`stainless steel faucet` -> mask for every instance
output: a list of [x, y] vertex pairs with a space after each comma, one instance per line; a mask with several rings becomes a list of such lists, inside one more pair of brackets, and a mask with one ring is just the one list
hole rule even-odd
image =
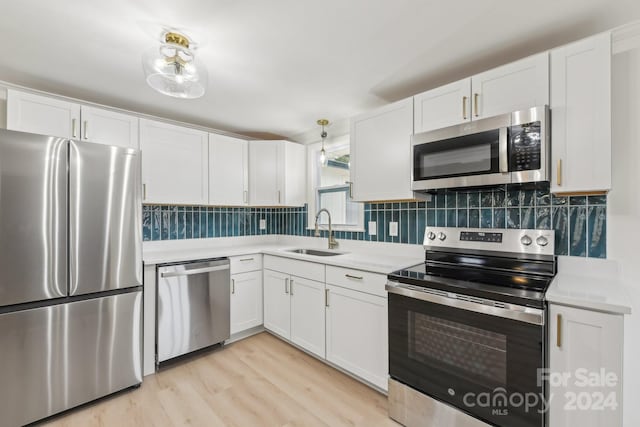
[[323, 211], [327, 213], [328, 217], [328, 249], [333, 249], [337, 247], [338, 243], [333, 236], [332, 229], [331, 217], [330, 213], [326, 208], [322, 208], [316, 213], [315, 218], [315, 237], [320, 237], [320, 234], [318, 226], [318, 219], [320, 215]]

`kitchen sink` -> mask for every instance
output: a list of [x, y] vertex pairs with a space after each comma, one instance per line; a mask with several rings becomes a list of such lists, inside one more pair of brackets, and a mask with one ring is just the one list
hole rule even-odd
[[287, 251], [289, 252], [301, 254], [317, 256], [332, 256], [341, 255], [344, 253], [338, 252], [332, 252], [320, 250], [312, 249], [293, 249]]

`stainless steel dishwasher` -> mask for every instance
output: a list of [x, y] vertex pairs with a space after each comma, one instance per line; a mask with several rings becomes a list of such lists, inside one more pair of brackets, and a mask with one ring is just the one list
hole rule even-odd
[[165, 264], [158, 267], [157, 274], [156, 358], [156, 365], [168, 360], [222, 342], [230, 337], [230, 269], [228, 257], [184, 263]]

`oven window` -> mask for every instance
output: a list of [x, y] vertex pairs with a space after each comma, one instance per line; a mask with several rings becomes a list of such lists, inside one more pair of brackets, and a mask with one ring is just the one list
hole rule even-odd
[[430, 316], [422, 313], [408, 312], [408, 323], [410, 331], [408, 356], [418, 362], [423, 364], [436, 363], [448, 366], [450, 370], [462, 375], [481, 384], [489, 383], [496, 387], [505, 387], [507, 380], [507, 337], [501, 334], [484, 330], [471, 326]]
[[414, 180], [421, 180], [454, 177], [459, 176], [499, 173], [499, 129], [433, 142], [415, 145], [413, 149], [414, 175]]

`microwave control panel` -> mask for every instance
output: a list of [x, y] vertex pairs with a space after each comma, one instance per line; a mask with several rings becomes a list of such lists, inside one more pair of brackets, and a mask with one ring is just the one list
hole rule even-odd
[[541, 168], [541, 122], [533, 122], [511, 126], [509, 135], [510, 143], [510, 163], [510, 170], [515, 172], [519, 171], [536, 170]]

